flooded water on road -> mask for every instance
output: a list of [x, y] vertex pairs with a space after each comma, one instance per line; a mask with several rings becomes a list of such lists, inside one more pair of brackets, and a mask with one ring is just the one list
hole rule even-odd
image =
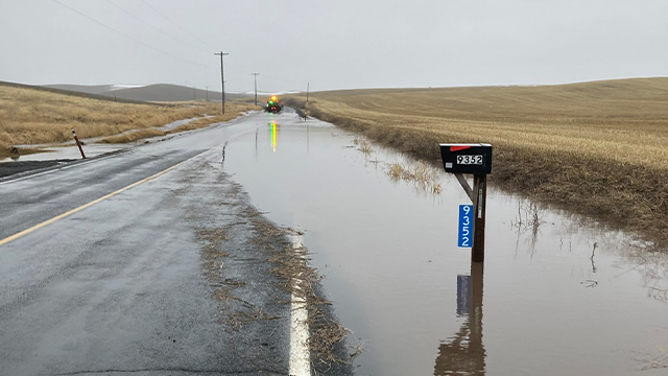
[[[435, 169], [433, 185], [393, 178], [389, 173], [393, 163], [411, 169], [415, 161], [373, 144], [361, 146], [359, 137], [317, 120], [299, 121], [296, 115], [288, 113], [265, 120], [226, 146], [225, 168], [249, 192], [252, 202], [276, 223], [305, 230], [305, 244], [313, 254], [311, 262], [325, 277], [323, 285], [341, 323], [352, 331], [347, 345], [362, 347], [364, 351], [354, 359], [357, 375], [628, 375], [643, 370], [642, 375], [668, 375], [668, 334], [668, 256], [622, 233], [604, 230], [592, 221], [547, 209], [520, 197], [490, 188], [488, 193], [486, 259], [485, 265], [470, 265], [470, 249], [457, 248], [458, 205], [471, 203], [455, 179]], [[440, 183], [440, 193], [427, 188]], [[234, 127], [249, 127], [244, 122]]]

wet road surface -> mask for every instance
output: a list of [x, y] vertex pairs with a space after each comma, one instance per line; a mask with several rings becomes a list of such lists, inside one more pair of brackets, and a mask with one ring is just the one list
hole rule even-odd
[[[251, 207], [245, 193], [224, 171], [220, 155], [224, 144], [259, 124], [265, 124], [264, 114], [257, 114], [218, 127], [135, 148], [109, 157], [0, 183], [0, 251], [0, 375], [119, 375], [123, 374], [152, 375], [286, 375], [290, 368], [290, 294], [280, 287], [283, 282], [273, 275], [270, 248], [280, 248], [283, 234]], [[10, 241], [3, 240], [106, 195], [110, 197]], [[125, 190], [117, 191], [180, 163], [175, 169]], [[333, 367], [327, 374], [337, 375], [350, 374], [344, 367]]]
[[[357, 375], [593, 375], [666, 374], [668, 364], [668, 255], [624, 233], [606, 230], [590, 219], [575, 217], [534, 203], [491, 188], [488, 195], [487, 246], [485, 268], [470, 266], [470, 250], [457, 248], [458, 205], [470, 203], [455, 179], [436, 169], [432, 186], [393, 178], [388, 173], [395, 162], [414, 172], [421, 167], [414, 161], [317, 120], [300, 121], [293, 115], [283, 114], [254, 132], [235, 139], [227, 147], [226, 169], [249, 192], [252, 202], [276, 223], [305, 230], [305, 245], [312, 251], [312, 264], [325, 275], [323, 286], [342, 324], [353, 332], [348, 339], [350, 346], [360, 345], [364, 350], [355, 360]], [[439, 183], [442, 192], [433, 195], [428, 189]]]

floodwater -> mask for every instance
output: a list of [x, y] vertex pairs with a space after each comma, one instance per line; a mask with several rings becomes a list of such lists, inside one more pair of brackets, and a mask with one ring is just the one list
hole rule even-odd
[[353, 360], [357, 375], [569, 375], [668, 375], [668, 356], [668, 254], [653, 252], [652, 247], [620, 232], [606, 231], [592, 220], [567, 215], [492, 188], [488, 191], [486, 263], [470, 265], [470, 249], [457, 248], [458, 204], [469, 204], [467, 197], [455, 179], [436, 169], [436, 182], [441, 184], [441, 193], [433, 194], [422, 185], [388, 176], [388, 162], [414, 166], [415, 161], [373, 144], [365, 154], [355, 142], [356, 136], [317, 120], [299, 121], [295, 114], [258, 115], [254, 126], [244, 121], [234, 127], [247, 127], [245, 133], [227, 144], [224, 167], [249, 192], [252, 202], [277, 224], [305, 230], [304, 244], [313, 253], [311, 263], [324, 275], [323, 286], [341, 323], [352, 331], [348, 339], [351, 354], [361, 347], [364, 351]]
[[[79, 150], [75, 144], [70, 146], [54, 147], [45, 148], [48, 151], [38, 153], [23, 155], [17, 158], [10, 158], [0, 159], [0, 163], [10, 163], [16, 161], [38, 161], [75, 159], [81, 159], [81, 155]], [[82, 147], [87, 158], [91, 158], [123, 149], [129, 148], [129, 145], [117, 144], [87, 144], [82, 146]]]

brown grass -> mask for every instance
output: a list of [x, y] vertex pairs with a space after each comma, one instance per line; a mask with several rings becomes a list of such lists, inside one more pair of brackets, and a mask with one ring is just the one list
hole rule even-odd
[[[206, 114], [216, 114], [220, 112], [220, 104], [203, 102], [196, 102], [173, 104], [142, 104], [120, 103], [21, 87], [0, 85], [0, 157], [8, 156], [12, 146], [17, 145], [66, 142], [72, 139], [71, 128], [75, 128], [79, 137], [84, 138], [119, 135], [131, 130], [143, 130], [139, 134], [126, 137], [130, 141], [134, 141], [140, 134], [158, 135], [156, 128], [177, 120], [202, 116]], [[230, 116], [235, 117], [242, 111], [250, 109], [251, 105], [230, 103], [227, 108]]]
[[[281, 280], [281, 287], [293, 296], [295, 306], [304, 307], [308, 312], [308, 318], [307, 322], [310, 331], [309, 344], [311, 355], [311, 363], [317, 373], [324, 372], [337, 363], [345, 363], [350, 359], [340, 359], [336, 354], [335, 348], [342, 343], [349, 332], [326, 313], [327, 309], [331, 302], [319, 296], [316, 292], [317, 286], [323, 277], [315, 270], [308, 265], [308, 252], [301, 244], [296, 247], [288, 241], [287, 236], [304, 235], [290, 228], [277, 228], [262, 219], [259, 212], [251, 212], [251, 221], [256, 232], [262, 235], [254, 240], [257, 246], [272, 252], [271, 262], [276, 266], [269, 270]], [[278, 241], [280, 247], [270, 246]]]
[[168, 133], [175, 133], [199, 129], [207, 127], [212, 124], [229, 121], [239, 116], [241, 112], [246, 112], [252, 110], [258, 110], [259, 108], [251, 104], [239, 103], [231, 103], [226, 108], [226, 114], [224, 115], [220, 114], [210, 117], [199, 119], [184, 125], [179, 126], [169, 131]]
[[237, 117], [243, 112], [255, 109], [253, 105], [245, 104], [232, 103], [227, 106], [225, 115], [219, 114], [219, 115], [202, 118], [179, 126], [167, 131], [164, 131], [158, 128], [150, 128], [127, 132], [119, 135], [104, 138], [97, 141], [99, 143], [104, 143], [113, 144], [134, 142], [142, 139], [161, 136], [187, 131], [195, 130], [207, 127], [213, 124], [228, 121]]
[[142, 139], [161, 136], [165, 135], [165, 132], [157, 128], [148, 128], [117, 135], [103, 138], [97, 141], [99, 143], [114, 144], [127, 143], [136, 141]]
[[439, 142], [488, 142], [494, 145], [494, 163], [492, 181], [497, 185], [561, 207], [602, 219], [615, 226], [642, 233], [663, 243], [668, 241], [668, 93], [668, 78], [652, 78], [609, 81], [553, 86], [338, 91], [317, 93], [307, 107], [300, 95], [286, 98], [290, 104], [307, 110], [312, 115], [365, 135], [375, 140], [440, 166]]

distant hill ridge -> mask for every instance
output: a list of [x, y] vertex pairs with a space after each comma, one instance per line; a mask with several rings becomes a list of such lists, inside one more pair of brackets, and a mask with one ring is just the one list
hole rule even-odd
[[[665, 96], [668, 91], [668, 77], [651, 77], [593, 81], [553, 85], [519, 86], [496, 86], [432, 88], [365, 89], [318, 92], [322, 95], [353, 95], [373, 93], [392, 93], [396, 94], [420, 91], [431, 92], [438, 95], [461, 93], [497, 95], [507, 91], [521, 90], [525, 95], [556, 95], [569, 96], [578, 94], [590, 97], [610, 98], [649, 97], [656, 96], [660, 98]], [[6, 82], [0, 81], [0, 85], [44, 90], [63, 94], [107, 100], [114, 100], [133, 103], [142, 102], [159, 102], [166, 101], [173, 102], [197, 100], [205, 100], [208, 93], [204, 90], [169, 84], [157, 84], [138, 87], [118, 88], [124, 85], [82, 85], [60, 84], [37, 86]], [[210, 90], [207, 97], [212, 101], [221, 101], [221, 95], [219, 91]], [[249, 94], [226, 93], [226, 100], [245, 98], [249, 98]]]
[[113, 85], [84, 85], [62, 84], [55, 84], [53, 85], [45, 85], [42, 87], [53, 89], [71, 91], [83, 93], [99, 95], [103, 93], [111, 91], [113, 89]]
[[23, 84], [3, 81], [0, 81], [0, 86], [12, 87], [17, 88], [37, 90], [78, 97], [96, 99], [106, 101], [114, 101], [128, 103], [145, 104], [147, 103], [143, 101], [126, 99], [122, 98], [117, 98], [81, 91], [71, 90], [55, 87], [40, 86]]
[[658, 95], [662, 96], [668, 93], [668, 77], [647, 77], [645, 78], [629, 78], [589, 81], [571, 83], [536, 85], [511, 85], [440, 87], [392, 88], [351, 89], [324, 91], [318, 91], [319, 95], [334, 96], [363, 95], [374, 94], [396, 94], [421, 92], [437, 94], [459, 94], [478, 95], [484, 94], [491, 95], [498, 95], [510, 92], [520, 92], [532, 95], [540, 95], [544, 94], [557, 95], [561, 94], [566, 95], [577, 93], [591, 97], [607, 98], [611, 96], [622, 98], [630, 97], [634, 98], [638, 95], [649, 96]]
[[[104, 96], [106, 97], [137, 101], [173, 102], [199, 100], [222, 101], [222, 96], [219, 91], [209, 90], [209, 91], [182, 86], [170, 84], [155, 84], [143, 86], [138, 86], [122, 87], [125, 85], [82, 85], [60, 84], [46, 85], [44, 87], [61, 90], [65, 90]], [[247, 95], [226, 93], [226, 99], [228, 100], [248, 97]]]

